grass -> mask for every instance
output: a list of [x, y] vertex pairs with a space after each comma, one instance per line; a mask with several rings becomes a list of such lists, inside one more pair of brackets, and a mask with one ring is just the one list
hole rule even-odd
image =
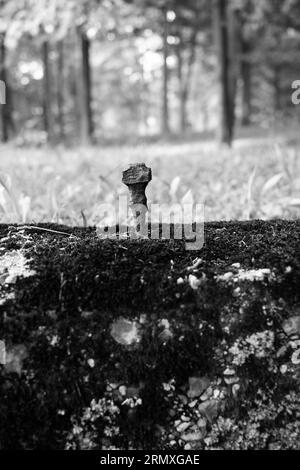
[[119, 194], [127, 193], [127, 189], [121, 182], [121, 171], [130, 162], [143, 161], [153, 169], [153, 180], [148, 187], [148, 199], [154, 203], [190, 202], [205, 203], [206, 220], [238, 220], [252, 218], [298, 218], [300, 211], [300, 195], [299, 146], [295, 143], [291, 145], [284, 141], [276, 142], [270, 139], [252, 139], [237, 140], [233, 149], [220, 149], [213, 142], [196, 140], [188, 142], [176, 140], [172, 142], [163, 142], [133, 145], [115, 145], [100, 147], [65, 149], [61, 147], [53, 148], [20, 148], [10, 145], [0, 146], [1, 161], [0, 168], [0, 222], [36, 223], [48, 221], [74, 225], [92, 225], [98, 222], [98, 205], [104, 202], [115, 203]]

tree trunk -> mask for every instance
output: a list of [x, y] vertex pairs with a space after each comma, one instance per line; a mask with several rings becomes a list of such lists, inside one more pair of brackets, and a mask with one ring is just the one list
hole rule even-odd
[[43, 84], [43, 111], [44, 125], [44, 129], [46, 133], [48, 142], [52, 142], [53, 138], [53, 129], [52, 110], [51, 87], [50, 65], [49, 62], [49, 42], [44, 38], [42, 46], [42, 56], [44, 73]]
[[81, 125], [81, 133], [82, 141], [87, 144], [91, 144], [94, 132], [94, 127], [93, 122], [91, 89], [92, 86], [91, 81], [90, 52], [90, 41], [84, 31], [80, 31], [81, 52], [82, 70], [82, 81], [81, 94], [82, 102]]
[[188, 122], [187, 115], [187, 105], [192, 74], [195, 61], [196, 51], [196, 45], [198, 30], [197, 21], [190, 39], [190, 47], [188, 60], [187, 63], [186, 72], [184, 75], [184, 66], [182, 52], [182, 43], [181, 38], [177, 50], [178, 71], [178, 75], [180, 94], [180, 129], [183, 134], [187, 129]]
[[57, 104], [58, 118], [59, 136], [61, 141], [63, 141], [65, 136], [64, 123], [64, 47], [63, 40], [60, 40], [57, 45], [58, 58], [57, 65]]
[[243, 126], [248, 126], [251, 122], [251, 104], [252, 92], [251, 94], [252, 87], [252, 83], [251, 78], [252, 68], [250, 63], [247, 58], [242, 58], [241, 65], [242, 92], [242, 111], [241, 122]]
[[243, 43], [243, 22], [240, 9], [235, 7], [232, 4], [228, 9], [228, 26], [229, 48], [229, 74], [230, 80], [231, 124], [233, 129], [235, 125], [235, 109], [238, 86], [238, 81], [241, 74], [242, 55]]
[[169, 71], [167, 62], [169, 49], [168, 46], [168, 26], [167, 11], [166, 7], [163, 11], [164, 18], [163, 19], [163, 93], [162, 116], [162, 131], [163, 135], [167, 135], [170, 133], [169, 118], [169, 102], [168, 98], [169, 78]]
[[215, 0], [214, 4], [216, 28], [216, 36], [219, 61], [219, 76], [221, 96], [221, 109], [219, 137], [221, 143], [225, 143], [231, 146], [233, 135], [233, 108], [231, 88], [230, 73], [229, 44], [229, 40], [227, 16], [227, 0]]
[[177, 71], [178, 75], [179, 95], [179, 125], [181, 133], [185, 133], [187, 125], [186, 107], [187, 103], [187, 94], [185, 88], [184, 79], [183, 66], [182, 47], [180, 42], [177, 48]]
[[[72, 132], [72, 137], [78, 144], [81, 139], [81, 127], [82, 127], [81, 123], [82, 101], [81, 93], [82, 85], [80, 80], [82, 67], [81, 66], [81, 45], [80, 36], [79, 32], [77, 28], [73, 28], [72, 32], [72, 36], [69, 41], [74, 45], [74, 60], [66, 62], [67, 69], [66, 72], [66, 82], [71, 101]], [[68, 49], [70, 46], [70, 42], [67, 45]]]
[[5, 94], [5, 104], [0, 104], [1, 128], [1, 141], [4, 143], [9, 140], [9, 111], [8, 107], [7, 84], [6, 61], [5, 35], [1, 33], [0, 38], [0, 80], [2, 81]]
[[273, 82], [274, 98], [274, 111], [278, 113], [281, 109], [281, 66], [279, 65], [275, 65], [274, 68]]
[[241, 106], [241, 124], [244, 126], [249, 126], [251, 119], [251, 75], [252, 69], [250, 61], [250, 55], [252, 47], [249, 39], [245, 37], [245, 19], [243, 19], [242, 13], [240, 9], [236, 9], [235, 12], [236, 38], [236, 43], [238, 44], [238, 48], [237, 52], [239, 60], [238, 59], [239, 67], [238, 72], [240, 76], [242, 85]]

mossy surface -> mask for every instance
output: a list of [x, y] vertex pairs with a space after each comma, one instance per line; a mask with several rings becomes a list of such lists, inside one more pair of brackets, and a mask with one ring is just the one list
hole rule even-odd
[[281, 221], [268, 222], [254, 221], [242, 223], [213, 223], [205, 225], [205, 246], [198, 252], [185, 250], [184, 242], [171, 240], [100, 240], [93, 229], [74, 229], [48, 224], [33, 228], [0, 225], [0, 387], [2, 399], [0, 403], [0, 449], [62, 449], [66, 448], [99, 449], [193, 449], [300, 448], [300, 401], [299, 397], [300, 343], [300, 223]]

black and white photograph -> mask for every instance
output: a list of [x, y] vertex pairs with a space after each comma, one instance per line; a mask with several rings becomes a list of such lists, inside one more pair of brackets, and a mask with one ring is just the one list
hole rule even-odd
[[115, 464], [134, 469], [137, 465], [204, 465], [204, 451], [300, 451], [300, 0], [0, 0], [0, 451], [63, 451], [59, 455], [82, 456], [89, 468]]

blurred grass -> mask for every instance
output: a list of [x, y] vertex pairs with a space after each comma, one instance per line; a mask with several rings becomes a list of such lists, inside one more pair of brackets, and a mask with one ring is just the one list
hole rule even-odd
[[206, 220], [238, 220], [250, 218], [297, 218], [300, 213], [300, 170], [299, 151], [300, 147], [297, 143], [289, 144], [285, 141], [277, 142], [267, 139], [251, 139], [237, 141], [233, 149], [218, 148], [213, 142], [196, 140], [186, 141], [161, 142], [132, 145], [114, 145], [100, 147], [66, 149], [62, 147], [52, 148], [20, 148], [10, 145], [0, 146], [0, 221], [8, 223], [16, 222], [36, 223], [46, 221], [75, 225], [94, 225], [97, 221], [97, 209], [102, 202], [117, 202], [118, 194], [127, 194], [127, 189], [121, 182], [121, 171], [128, 163], [143, 161], [152, 168], [153, 180], [148, 187], [148, 199], [154, 203], [190, 202], [205, 203], [205, 212]]

